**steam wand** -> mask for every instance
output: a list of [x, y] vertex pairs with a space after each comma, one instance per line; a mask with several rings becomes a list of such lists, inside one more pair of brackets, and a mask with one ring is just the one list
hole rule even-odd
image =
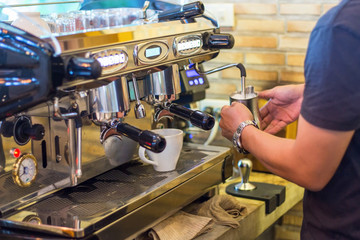
[[245, 98], [246, 94], [246, 85], [245, 81], [246, 75], [246, 70], [243, 64], [241, 63], [234, 64], [230, 64], [219, 67], [206, 71], [204, 71], [200, 70], [198, 63], [193, 63], [195, 64], [191, 64], [190, 63], [189, 68], [195, 67], [194, 68], [199, 74], [203, 74], [206, 75], [221, 71], [232, 67], [236, 67], [240, 70], [241, 82], [240, 89], [240, 93], [244, 95]]
[[135, 116], [137, 119], [144, 118], [146, 115], [145, 109], [143, 105], [140, 100], [139, 95], [138, 87], [135, 75], [133, 74], [132, 73], [132, 78], [134, 90], [136, 101], [136, 102], [134, 110]]
[[[72, 172], [72, 181], [75, 185], [78, 177], [79, 179], [82, 175], [82, 171], [81, 167], [82, 163], [82, 122], [80, 117], [77, 111], [78, 107], [76, 103], [73, 104], [72, 107], [68, 113], [62, 113], [59, 104], [59, 98], [55, 96], [54, 101], [54, 109], [53, 118], [55, 119], [68, 120], [69, 134], [70, 138], [69, 143], [69, 155], [71, 164], [74, 164], [75, 168]], [[76, 130], [76, 135], [75, 137], [74, 130]]]

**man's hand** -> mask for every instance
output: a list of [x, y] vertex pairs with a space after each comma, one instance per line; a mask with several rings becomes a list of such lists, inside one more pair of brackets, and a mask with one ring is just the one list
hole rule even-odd
[[298, 119], [300, 112], [302, 102], [303, 98], [304, 84], [298, 85], [292, 85], [280, 86], [267, 90], [263, 91], [259, 93], [258, 97], [269, 100], [264, 107], [260, 108], [260, 113], [261, 125], [265, 132], [273, 134], [277, 133], [287, 125], [292, 122]]
[[233, 102], [231, 106], [224, 106], [221, 110], [221, 119], [219, 125], [222, 130], [222, 135], [231, 141], [232, 141], [232, 139], [233, 135], [240, 124], [242, 122], [248, 120], [253, 120], [253, 116], [249, 109], [244, 105], [242, 103], [234, 102]]

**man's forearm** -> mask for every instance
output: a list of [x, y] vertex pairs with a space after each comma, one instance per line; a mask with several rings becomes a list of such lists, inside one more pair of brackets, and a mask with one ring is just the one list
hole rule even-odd
[[246, 127], [241, 136], [241, 142], [244, 148], [250, 152], [267, 168], [272, 172], [282, 177], [308, 189], [315, 191], [322, 189], [330, 180], [338, 167], [349, 143], [355, 131], [335, 131], [323, 129], [315, 126], [311, 124], [301, 117], [299, 119], [297, 139], [291, 139], [281, 138], [261, 131], [252, 126]]
[[291, 150], [293, 147], [295, 140], [291, 139], [281, 138], [264, 132], [257, 129], [253, 127], [248, 127], [243, 130], [242, 136], [242, 144], [246, 150], [247, 150], [259, 160], [267, 169], [276, 174], [282, 177], [291, 181], [294, 181], [292, 172], [295, 167], [292, 160], [290, 159], [292, 154]]

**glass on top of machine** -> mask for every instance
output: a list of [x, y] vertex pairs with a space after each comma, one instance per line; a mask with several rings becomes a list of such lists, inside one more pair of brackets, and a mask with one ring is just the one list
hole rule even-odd
[[60, 35], [65, 35], [80, 32], [85, 32], [111, 28], [124, 26], [135, 25], [150, 23], [159, 21], [158, 16], [159, 12], [187, 4], [189, 0], [161, 0], [152, 0], [148, 1], [142, 0], [125, 1], [95, 0], [37, 0], [29, 0], [25, 1], [15, 0], [5, 0], [0, 5], [0, 20], [6, 22], [13, 24], [17, 27], [41, 37], [47, 37], [51, 34]]
[[[72, 34], [78, 32], [85, 32], [121, 26], [134, 24], [136, 20], [141, 18], [143, 14], [141, 8], [119, 8], [103, 9], [81, 10], [81, 6], [80, 1], [63, 1], [59, 4], [46, 3], [45, 1], [40, 1], [42, 2], [20, 3], [13, 2], [10, 4], [0, 3], [0, 17], [1, 21], [6, 22], [33, 34], [40, 37], [46, 37], [51, 34], [60, 35]], [[148, 17], [152, 15], [157, 11], [151, 10], [146, 10], [147, 16]]]

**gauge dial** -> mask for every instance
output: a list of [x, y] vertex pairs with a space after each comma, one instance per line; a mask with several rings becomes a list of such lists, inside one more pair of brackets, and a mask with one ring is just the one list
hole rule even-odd
[[21, 221], [26, 222], [27, 222], [40, 225], [41, 224], [41, 220], [40, 217], [39, 217], [36, 215], [29, 215], [27, 216]]
[[18, 185], [22, 187], [28, 187], [32, 184], [36, 177], [37, 173], [37, 161], [33, 154], [24, 154], [17, 159], [14, 164], [12, 174], [14, 182]]

